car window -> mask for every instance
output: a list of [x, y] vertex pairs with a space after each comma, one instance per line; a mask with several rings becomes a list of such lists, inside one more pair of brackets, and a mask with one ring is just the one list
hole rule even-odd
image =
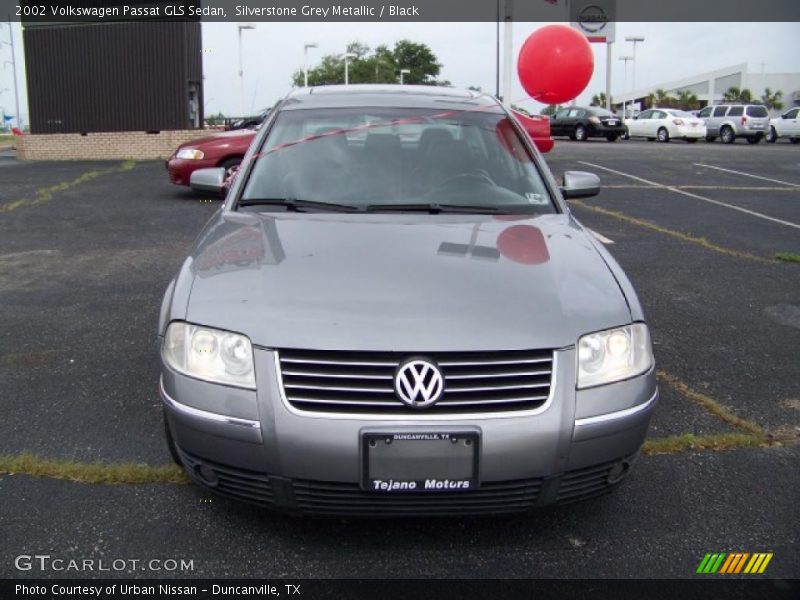
[[735, 106], [731, 107], [727, 114], [727, 116], [735, 117], [736, 116], [742, 116], [744, 112], [744, 107], [742, 106]]
[[648, 110], [641, 112], [638, 117], [639, 120], [648, 119], [650, 119], [653, 112], [652, 110]]
[[667, 113], [663, 111], [654, 111], [653, 117], [651, 118], [656, 119], [664, 119], [667, 117]]
[[489, 111], [392, 108], [327, 108], [286, 110], [279, 113], [247, 179], [240, 201], [264, 199], [291, 199], [342, 204], [359, 207], [387, 204], [455, 204], [509, 208], [509, 212], [554, 213], [556, 209], [536, 165], [511, 121], [505, 114]]
[[694, 116], [690, 113], [682, 110], [673, 109], [666, 112], [671, 115], [677, 117], [686, 118], [690, 118]]
[[572, 108], [574, 109], [570, 109], [568, 116], [570, 118], [577, 118], [579, 117], [581, 112], [580, 109], [578, 109]]
[[726, 106], [718, 106], [713, 109], [713, 117], [720, 117], [725, 116], [726, 111], [727, 113], [728, 107]]
[[793, 119], [798, 117], [798, 113], [800, 113], [800, 108], [796, 108], [796, 109], [791, 110], [784, 114], [782, 118], [789, 119]]
[[594, 108], [593, 110], [592, 108], [592, 113], [596, 116], [605, 118], [606, 117], [612, 117], [616, 115], [612, 112], [602, 108]]
[[713, 107], [707, 107], [703, 109], [697, 114], [697, 116], [702, 118], [707, 117], [711, 114], [712, 108]]
[[566, 117], [569, 111], [569, 109], [562, 109], [557, 111], [554, 115], [556, 119], [562, 119]]
[[748, 106], [746, 109], [746, 114], [751, 117], [758, 118], [765, 118], [769, 115], [766, 107], [762, 106]]

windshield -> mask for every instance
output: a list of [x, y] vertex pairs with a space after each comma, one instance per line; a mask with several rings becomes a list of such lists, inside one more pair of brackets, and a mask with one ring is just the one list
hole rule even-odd
[[617, 116], [612, 112], [602, 108], [593, 108], [591, 109], [594, 114], [599, 117], [610, 117]]
[[280, 210], [280, 199], [309, 207], [309, 203], [327, 203], [344, 205], [355, 210], [371, 210], [392, 205], [410, 206], [409, 211], [417, 205], [456, 205], [468, 208], [485, 207], [492, 212], [523, 212], [552, 213], [557, 211], [534, 163], [506, 114], [467, 110], [386, 108], [289, 109], [279, 114], [257, 159], [240, 200], [240, 205], [264, 203], [264, 210]]
[[672, 109], [668, 111], [667, 112], [671, 115], [676, 117], [691, 118], [694, 116], [692, 114], [686, 111], [680, 110]]

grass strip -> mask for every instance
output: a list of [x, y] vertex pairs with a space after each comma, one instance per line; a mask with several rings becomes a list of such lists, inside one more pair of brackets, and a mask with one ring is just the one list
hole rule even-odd
[[38, 477], [44, 477], [93, 484], [188, 484], [189, 480], [177, 465], [151, 466], [139, 463], [107, 463], [101, 462], [87, 463], [61, 459], [48, 459], [26, 452], [18, 455], [0, 455], [0, 473], [11, 474], [20, 474]]
[[674, 388], [678, 393], [699, 405], [712, 415], [720, 419], [726, 423], [751, 435], [756, 436], [763, 440], [764, 432], [756, 423], [738, 416], [716, 400], [694, 389], [677, 377], [659, 369], [657, 373], [658, 380], [663, 382]]
[[775, 259], [782, 262], [800, 263], [800, 254], [796, 253], [786, 252], [779, 252], [774, 255]]
[[676, 454], [692, 450], [727, 450], [741, 448], [749, 448], [769, 445], [761, 435], [741, 433], [730, 433], [699, 435], [689, 433], [679, 435], [649, 439], [645, 441], [642, 451], [645, 455]]
[[579, 200], [570, 200], [571, 204], [632, 224], [688, 242], [693, 243], [709, 250], [728, 256], [763, 263], [774, 263], [774, 260], [721, 246], [709, 241], [705, 238], [674, 230], [660, 226], [652, 222], [627, 215], [621, 212], [589, 204]]
[[75, 179], [69, 181], [65, 181], [49, 186], [37, 189], [33, 198], [17, 200], [6, 204], [0, 205], [0, 213], [10, 212], [24, 206], [33, 206], [48, 202], [53, 199], [54, 194], [70, 189], [93, 180], [101, 176], [113, 173], [129, 171], [134, 168], [136, 162], [132, 160], [127, 160], [121, 162], [117, 167], [108, 169], [88, 171], [83, 173]]

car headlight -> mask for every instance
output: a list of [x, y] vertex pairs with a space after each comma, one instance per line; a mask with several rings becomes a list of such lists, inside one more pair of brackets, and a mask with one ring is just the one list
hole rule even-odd
[[204, 153], [200, 150], [189, 148], [184, 148], [177, 151], [176, 158], [180, 159], [199, 160], [204, 158]]
[[578, 343], [578, 367], [577, 388], [585, 388], [605, 384], [629, 378], [648, 371], [652, 366], [654, 361], [648, 327], [642, 323], [635, 323], [627, 326], [581, 336]]
[[247, 336], [183, 322], [172, 322], [167, 328], [163, 349], [163, 357], [169, 366], [180, 373], [203, 380], [234, 386], [255, 389], [255, 380], [252, 345]]

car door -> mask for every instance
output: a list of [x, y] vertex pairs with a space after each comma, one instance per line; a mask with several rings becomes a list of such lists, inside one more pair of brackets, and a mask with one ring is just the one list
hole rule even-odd
[[[648, 132], [649, 130], [649, 137], [656, 137], [659, 129], [663, 126], [667, 126], [666, 119], [667, 121], [668, 114], [661, 110], [654, 110], [650, 120], [649, 121]], [[668, 131], [670, 129], [667, 127]]]
[[569, 108], [560, 109], [555, 113], [551, 122], [551, 135], [565, 135], [564, 130], [564, 120], [569, 112]]
[[636, 118], [630, 121], [628, 125], [630, 136], [645, 136], [645, 131], [646, 123], [649, 119], [652, 112], [651, 110], [645, 110], [639, 114]]
[[727, 112], [729, 107], [725, 105], [721, 105], [719, 106], [715, 106], [707, 122], [707, 130], [709, 135], [719, 135], [720, 126]]
[[786, 112], [781, 118], [781, 135], [786, 136], [800, 136], [800, 108], [795, 108]]

